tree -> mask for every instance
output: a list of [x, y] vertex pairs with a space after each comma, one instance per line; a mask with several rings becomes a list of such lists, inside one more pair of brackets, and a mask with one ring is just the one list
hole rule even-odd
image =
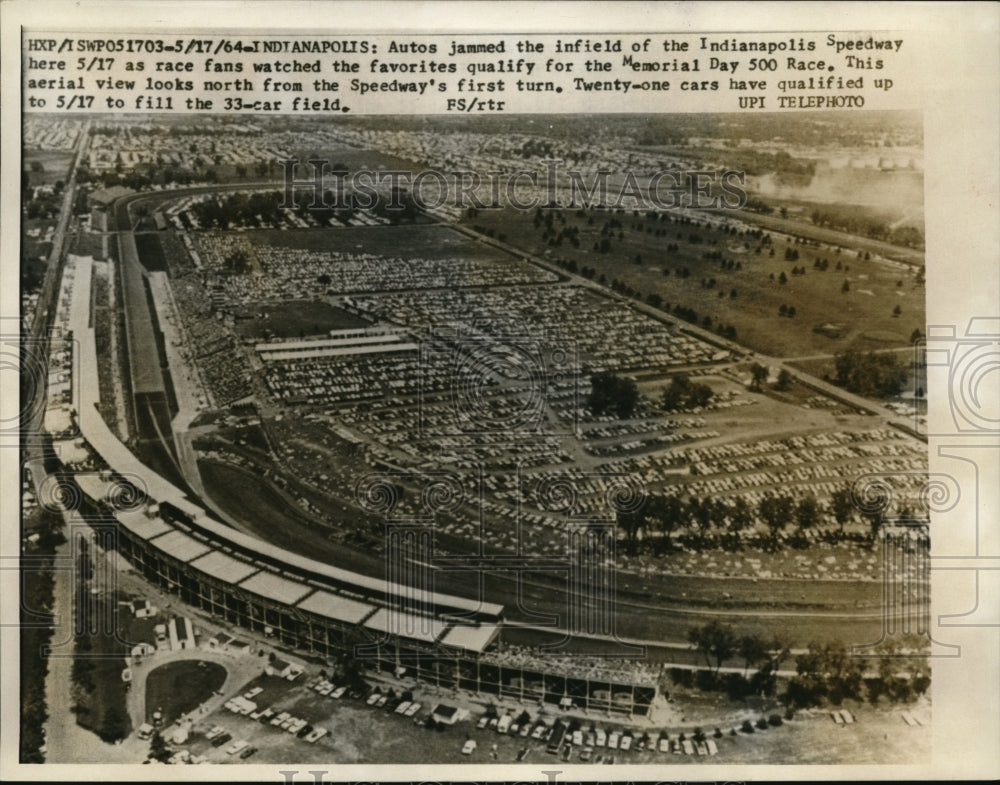
[[671, 383], [663, 392], [661, 400], [664, 410], [671, 411], [684, 407], [691, 408], [703, 407], [709, 403], [714, 394], [711, 388], [707, 384], [691, 382], [690, 377], [685, 374], [678, 374], [672, 378]]
[[601, 416], [610, 412], [622, 419], [626, 419], [632, 415], [639, 398], [638, 387], [634, 380], [623, 378], [611, 372], [601, 372], [591, 377], [592, 389], [587, 403], [592, 412], [596, 415]]
[[810, 494], [802, 499], [797, 506], [795, 513], [796, 519], [800, 532], [804, 532], [815, 527], [819, 520], [819, 506], [814, 496]]
[[127, 737], [131, 728], [131, 724], [129, 716], [125, 709], [124, 705], [117, 703], [113, 703], [106, 711], [103, 722], [103, 726], [99, 734], [102, 739], [107, 742], [115, 742]]
[[863, 353], [851, 350], [835, 355], [834, 362], [838, 382], [851, 392], [870, 397], [890, 397], [898, 394], [907, 380], [909, 373], [906, 364], [891, 353], [877, 354], [873, 352]]
[[635, 545], [639, 530], [644, 528], [646, 524], [646, 519], [644, 510], [647, 505], [645, 504], [637, 510], [621, 510], [616, 513], [616, 522], [618, 526], [625, 533], [628, 546], [630, 551], [634, 551]]
[[654, 527], [663, 534], [662, 541], [666, 543], [666, 548], [672, 545], [671, 535], [683, 522], [685, 513], [683, 501], [675, 496], [651, 496], [645, 506], [647, 525]]
[[842, 535], [846, 523], [850, 520], [854, 512], [855, 507], [850, 490], [847, 488], [839, 488], [832, 493], [828, 507], [829, 511], [833, 516], [839, 527], [840, 532]]
[[736, 532], [742, 531], [750, 527], [753, 521], [753, 513], [751, 507], [744, 497], [738, 495], [729, 510], [729, 519], [731, 528]]
[[807, 708], [819, 705], [827, 694], [827, 688], [825, 675], [825, 663], [821, 645], [814, 643], [810, 643], [807, 651], [796, 658], [796, 676], [789, 680], [785, 700], [792, 708]]
[[785, 368], [781, 368], [777, 377], [776, 388], [779, 390], [787, 390], [791, 385], [793, 378], [790, 372]]
[[769, 374], [769, 369], [764, 365], [755, 362], [750, 368], [751, 378], [751, 389], [759, 391], [761, 388], [762, 383], [766, 381]]
[[157, 729], [150, 738], [150, 744], [149, 757], [154, 760], [165, 763], [173, 754]]
[[715, 517], [716, 503], [710, 498], [705, 498], [701, 499], [692, 499], [689, 504], [689, 517], [697, 526], [699, 540], [703, 539]]
[[693, 627], [689, 629], [688, 638], [705, 657], [707, 663], [711, 666], [711, 658], [715, 659], [715, 668], [714, 673], [718, 674], [723, 662], [735, 653], [738, 645], [738, 639], [731, 625], [714, 620], [700, 627]]
[[738, 644], [738, 652], [745, 660], [744, 677], [745, 677], [750, 667], [765, 659], [768, 654], [767, 646], [764, 640], [756, 635], [751, 634], [740, 637]]
[[793, 513], [793, 501], [789, 496], [767, 494], [759, 503], [759, 514], [761, 518], [770, 529], [772, 541], [776, 541], [778, 535], [792, 519]]

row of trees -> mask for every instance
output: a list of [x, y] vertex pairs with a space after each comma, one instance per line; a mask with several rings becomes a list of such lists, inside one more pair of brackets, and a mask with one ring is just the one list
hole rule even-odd
[[815, 226], [831, 228], [911, 248], [921, 249], [925, 246], [923, 233], [918, 227], [907, 225], [900, 225], [883, 218], [873, 217], [866, 208], [847, 206], [840, 206], [814, 210], [809, 217]]
[[930, 670], [923, 639], [911, 635], [900, 640], [887, 638], [860, 656], [853, 655], [842, 642], [811, 643], [806, 652], [796, 657], [796, 675], [789, 680], [785, 700], [790, 708], [806, 708], [829, 703], [836, 706], [848, 699], [860, 701], [866, 699], [875, 706], [883, 696], [891, 703], [906, 702], [926, 693], [931, 681]]
[[[925, 640], [917, 636], [904, 636], [900, 638], [887, 638], [871, 648], [853, 654], [842, 642], [811, 643], [795, 660], [795, 675], [790, 678], [782, 698], [790, 710], [830, 704], [838, 706], [845, 700], [867, 700], [876, 706], [883, 697], [890, 703], [907, 702], [927, 692], [931, 681]], [[782, 638], [766, 639], [753, 634], [738, 635], [732, 625], [714, 621], [688, 629], [688, 640], [704, 657], [708, 670], [694, 673], [680, 669], [670, 669], [671, 680], [686, 686], [696, 686], [701, 689], [723, 689], [735, 700], [751, 695], [770, 696], [776, 693], [777, 675], [782, 663], [790, 655], [790, 645]], [[738, 658], [743, 662], [743, 673], [719, 674], [723, 664]], [[757, 669], [748, 679], [750, 668]]]
[[[827, 504], [821, 504], [812, 494], [799, 498], [784, 493], [768, 492], [755, 507], [740, 495], [730, 500], [672, 495], [650, 495], [639, 509], [618, 515], [617, 523], [625, 535], [627, 545], [634, 551], [638, 546], [639, 534], [643, 533], [643, 543], [657, 553], [672, 549], [674, 534], [685, 530], [694, 547], [703, 547], [711, 542], [728, 550], [737, 550], [742, 547], [743, 539], [740, 535], [761, 521], [768, 529], [768, 537], [761, 545], [773, 549], [790, 524], [795, 526], [795, 544], [805, 544], [807, 532], [820, 530], [826, 520], [832, 519], [838, 527], [836, 535], [843, 539], [845, 526], [859, 512], [848, 487], [835, 490]], [[882, 522], [881, 515], [872, 512], [868, 517], [872, 542]]]

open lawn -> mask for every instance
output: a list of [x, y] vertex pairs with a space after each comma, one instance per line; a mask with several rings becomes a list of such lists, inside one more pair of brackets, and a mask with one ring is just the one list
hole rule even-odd
[[216, 663], [194, 660], [184, 660], [163, 665], [152, 670], [147, 677], [146, 686], [146, 720], [151, 723], [153, 714], [158, 710], [162, 712], [163, 725], [167, 726], [180, 716], [191, 711], [212, 696], [213, 692], [224, 684], [227, 673], [224, 667]]
[[157, 233], [141, 232], [135, 235], [135, 241], [140, 260], [145, 269], [151, 271], [166, 271], [166, 259], [160, 241], [160, 237]]
[[278, 303], [254, 304], [235, 309], [235, 331], [243, 337], [260, 338], [296, 338], [306, 335], [321, 335], [333, 330], [359, 328], [369, 326], [370, 322], [328, 303], [313, 301], [289, 301]]
[[[127, 736], [130, 731], [130, 722], [126, 707], [126, 686], [121, 677], [125, 667], [122, 618], [117, 613], [118, 596], [114, 594], [89, 593], [85, 585], [78, 585], [77, 612], [83, 616], [77, 622], [91, 633], [79, 636], [76, 641], [73, 688], [77, 695], [74, 708], [77, 724], [93, 731], [103, 739], [113, 740]], [[116, 620], [116, 625], [108, 625], [107, 620]]]
[[[52, 185], [58, 180], [67, 180], [74, 154], [70, 152], [54, 151], [24, 150], [24, 166], [29, 172], [29, 185], [33, 187], [44, 185]], [[41, 169], [36, 171], [33, 165], [36, 161], [41, 165]]]
[[[535, 213], [508, 210], [483, 212], [464, 223], [490, 231], [537, 255], [570, 260], [580, 269], [590, 267], [609, 285], [615, 280], [637, 291], [642, 299], [658, 294], [671, 314], [677, 305], [694, 310], [701, 325], [708, 316], [712, 330], [729, 324], [737, 329], [736, 341], [769, 355], [786, 357], [839, 352], [875, 335], [882, 348], [907, 345], [912, 329], [925, 327], [924, 286], [916, 282], [916, 269], [894, 262], [861, 259], [853, 249], [838, 253], [830, 246], [798, 243], [782, 234], [767, 245], [747, 234], [736, 235], [711, 225], [652, 219], [630, 213], [595, 210], [584, 212], [558, 210], [548, 239], [544, 238], [545, 222], [535, 225]], [[552, 247], [548, 241], [564, 230], [577, 232], [578, 249], [567, 239]], [[828, 324], [838, 325], [841, 334], [836, 338], [814, 332], [814, 328]], [[778, 315], [782, 305], [796, 309], [793, 317]], [[607, 238], [611, 246], [604, 253], [594, 248]], [[825, 272], [813, 266], [817, 259], [828, 262]], [[612, 220], [621, 222], [602, 235], [602, 228]], [[786, 250], [799, 258], [785, 261]], [[805, 274], [793, 274], [793, 268], [804, 268]], [[897, 304], [902, 312], [896, 317], [893, 312]], [[846, 279], [849, 291], [842, 291]]]

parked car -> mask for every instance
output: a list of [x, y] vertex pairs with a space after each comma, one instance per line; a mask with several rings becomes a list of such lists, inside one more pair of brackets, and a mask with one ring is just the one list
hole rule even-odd
[[226, 749], [226, 754], [232, 755], [240, 752], [250, 745], [246, 740], [237, 740]]
[[213, 746], [218, 748], [226, 744], [232, 740], [232, 735], [228, 733], [224, 733], [217, 737], [211, 742]]
[[248, 746], [240, 755], [240, 759], [247, 759], [253, 755], [257, 752], [257, 748], [252, 746]]
[[309, 743], [314, 743], [324, 736], [328, 734], [329, 731], [325, 728], [319, 727], [321, 728], [316, 728], [309, 734], [305, 737], [305, 741]]
[[477, 743], [474, 739], [466, 740], [460, 752], [464, 755], [471, 755], [473, 751], [477, 748]]
[[261, 693], [263, 692], [263, 688], [258, 686], [259, 687], [255, 687], [243, 694], [243, 697], [248, 700], [251, 700]]

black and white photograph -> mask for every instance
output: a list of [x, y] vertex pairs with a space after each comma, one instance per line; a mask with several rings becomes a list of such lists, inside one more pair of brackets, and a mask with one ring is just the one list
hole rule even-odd
[[[996, 524], [1000, 317], [997, 310], [996, 7], [965, 5], [985, 23], [963, 53], [928, 32], [939, 6], [851, 7], [857, 19], [760, 30], [685, 4], [629, 4], [631, 21], [601, 12], [523, 22], [502, 2], [467, 27], [400, 5], [399, 28], [356, 3], [341, 30], [334, 15], [308, 26], [299, 7], [274, 27], [218, 2], [209, 22], [112, 15], [125, 4], [101, 3], [100, 29], [75, 13], [69, 26], [54, 15], [4, 25], [3, 427], [3, 765], [15, 779], [259, 779], [284, 782], [433, 779], [618, 780], [995, 776], [1000, 545]], [[962, 85], [955, 63], [990, 56], [994, 62]], [[941, 79], [970, 115], [941, 117]], [[444, 16], [474, 4], [427, 4]]]

